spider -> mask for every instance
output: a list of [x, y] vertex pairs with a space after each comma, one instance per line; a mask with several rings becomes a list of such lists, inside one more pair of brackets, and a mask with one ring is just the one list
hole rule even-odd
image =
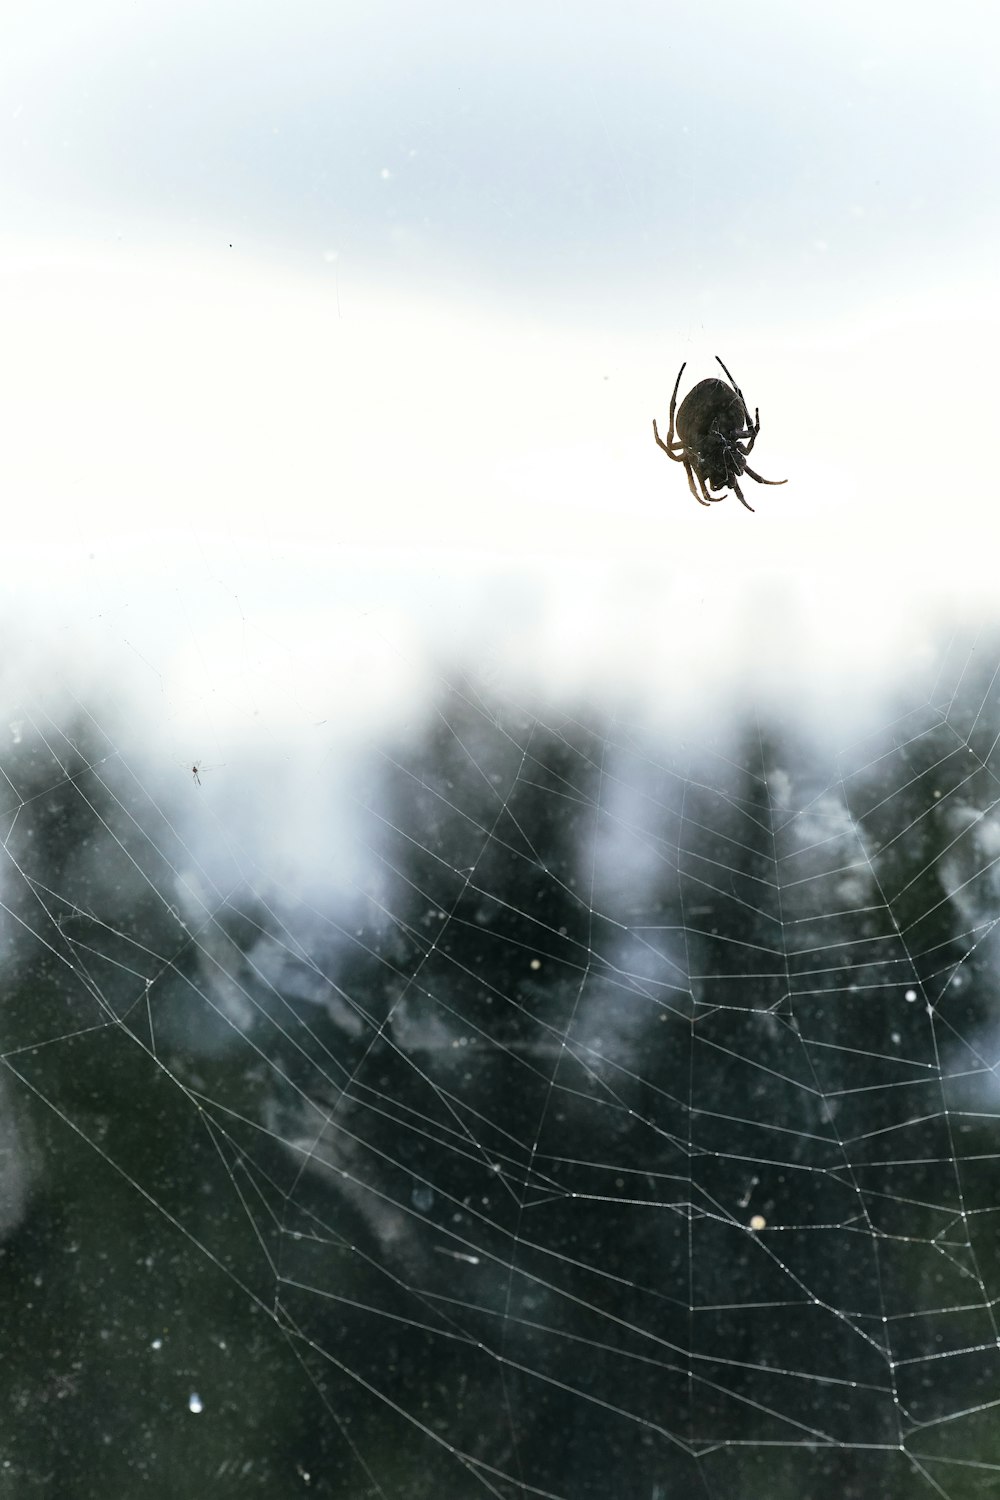
[[[676, 439], [674, 434], [677, 394], [686, 362], [681, 366], [671, 399], [667, 442], [660, 439], [655, 418], [653, 428], [656, 442], [671, 459], [684, 464], [690, 489], [698, 502], [704, 505], [726, 498], [723, 494], [709, 494], [710, 489], [733, 490], [743, 505], [752, 511], [739, 486], [738, 477], [744, 473], [760, 484], [777, 485], [788, 482], [766, 480], [748, 466], [746, 459], [753, 447], [760, 428], [759, 409], [755, 410], [753, 424], [741, 391], [724, 363], [716, 357], [730, 384], [714, 377], [702, 380], [689, 391], [676, 414]], [[695, 475], [701, 490], [700, 496], [695, 486]]]

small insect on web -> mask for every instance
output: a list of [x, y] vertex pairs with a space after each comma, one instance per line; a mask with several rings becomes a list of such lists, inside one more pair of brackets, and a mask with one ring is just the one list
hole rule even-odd
[[[748, 466], [746, 460], [753, 447], [760, 429], [759, 409], [755, 409], [753, 423], [741, 391], [724, 363], [716, 357], [730, 384], [714, 377], [702, 380], [688, 392], [677, 411], [677, 394], [686, 363], [681, 366], [671, 398], [667, 441], [660, 438], [655, 417], [653, 423], [655, 441], [671, 459], [684, 464], [691, 493], [703, 505], [726, 498], [724, 494], [711, 494], [710, 490], [732, 490], [748, 510], [755, 510], [745, 499], [738, 481], [741, 475], [746, 474], [759, 484], [782, 485], [788, 480], [773, 481], [765, 479]], [[696, 477], [701, 491], [694, 486]]]
[[203, 785], [201, 777], [202, 773], [220, 768], [215, 764], [207, 764], [201, 759], [197, 759], [192, 762], [185, 765], [195, 784], [199, 786]]

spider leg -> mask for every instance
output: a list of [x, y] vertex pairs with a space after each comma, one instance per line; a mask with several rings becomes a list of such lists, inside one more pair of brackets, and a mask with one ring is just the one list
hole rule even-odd
[[686, 366], [686, 360], [680, 368], [670, 402], [669, 419], [668, 442], [673, 443], [674, 439], [674, 423], [677, 397], [680, 381]]
[[755, 409], [755, 422], [751, 425], [749, 411], [742, 392], [736, 383], [730, 372], [719, 356], [715, 357], [728, 378], [743, 407], [747, 428], [752, 431], [753, 435], [750, 446], [752, 447], [753, 441], [759, 431], [759, 409]]
[[[669, 443], [662, 440], [659, 435], [656, 420], [654, 417], [653, 422], [654, 437], [656, 442], [667, 455], [675, 461], [681, 462], [682, 460], [679, 453], [674, 453]], [[674, 446], [682, 447], [678, 443]]]
[[744, 466], [744, 472], [757, 482], [762, 484], [771, 485], [781, 485], [787, 483], [787, 479], [779, 481], [772, 481], [765, 479], [747, 466]]
[[754, 507], [750, 506], [743, 494], [735, 477], [731, 481], [731, 487], [745, 508], [754, 513]]
[[685, 458], [681, 460], [684, 464], [687, 475], [689, 486], [693, 495], [700, 504], [707, 505], [715, 497], [707, 496], [704, 486], [704, 481], [701, 475], [698, 476], [702, 487], [703, 493], [706, 493], [706, 498], [702, 499], [698, 494], [694, 482], [692, 467], [688, 460]]
[[698, 477], [705, 500], [701, 503], [715, 503], [725, 498], [725, 493], [714, 495], [710, 493], [709, 484], [700, 472]]

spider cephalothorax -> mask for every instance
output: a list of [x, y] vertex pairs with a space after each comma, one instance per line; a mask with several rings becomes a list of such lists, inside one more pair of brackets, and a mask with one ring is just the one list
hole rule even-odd
[[[724, 494], [710, 494], [709, 490], [732, 490], [746, 508], [752, 511], [739, 486], [739, 476], [746, 474], [759, 484], [778, 485], [788, 481], [767, 481], [749, 467], [746, 461], [760, 430], [759, 410], [755, 410], [752, 424], [743, 395], [720, 358], [716, 357], [730, 384], [713, 377], [701, 381], [688, 392], [677, 411], [677, 395], [685, 364], [681, 366], [671, 399], [667, 442], [660, 439], [655, 418], [653, 424], [655, 440], [671, 459], [684, 464], [690, 488], [699, 503], [705, 504], [725, 498]], [[696, 476], [702, 494], [695, 486]]]

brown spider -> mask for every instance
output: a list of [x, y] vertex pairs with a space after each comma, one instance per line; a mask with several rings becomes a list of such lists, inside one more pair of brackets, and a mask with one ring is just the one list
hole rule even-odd
[[[709, 489], [732, 490], [747, 509], [753, 511], [740, 489], [738, 478], [745, 473], [760, 484], [779, 485], [788, 481], [767, 481], [745, 463], [760, 430], [759, 409], [755, 410], [753, 424], [742, 393], [724, 363], [715, 356], [730, 384], [713, 377], [700, 381], [686, 395], [676, 415], [676, 439], [674, 434], [677, 394], [686, 362], [681, 366], [671, 399], [667, 442], [660, 439], [655, 418], [653, 428], [656, 442], [671, 459], [684, 464], [690, 489], [698, 502], [704, 505], [725, 498], [724, 494], [710, 494]], [[695, 475], [701, 490], [700, 496], [694, 482]]]

